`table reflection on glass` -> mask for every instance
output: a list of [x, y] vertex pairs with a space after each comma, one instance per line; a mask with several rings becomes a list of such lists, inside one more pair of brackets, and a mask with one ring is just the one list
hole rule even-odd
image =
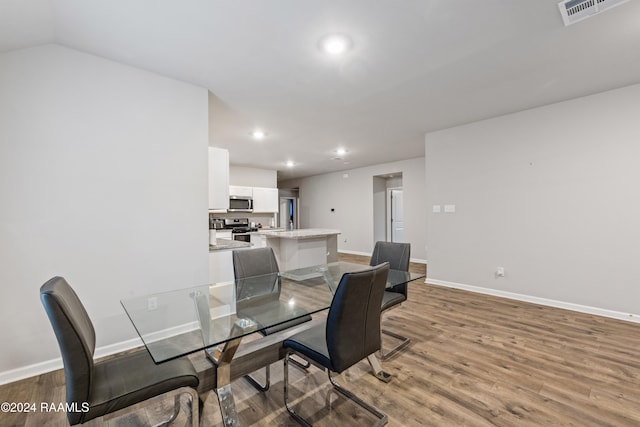
[[[328, 309], [343, 273], [367, 270], [367, 265], [338, 262], [208, 285], [180, 289], [121, 300], [122, 305], [151, 356], [157, 364], [203, 350], [216, 365], [216, 389], [225, 426], [238, 425], [231, 388], [231, 362], [243, 337], [264, 329]], [[387, 288], [425, 277], [421, 274], [389, 270]], [[375, 374], [380, 377], [383, 373], [376, 358], [369, 359]]]

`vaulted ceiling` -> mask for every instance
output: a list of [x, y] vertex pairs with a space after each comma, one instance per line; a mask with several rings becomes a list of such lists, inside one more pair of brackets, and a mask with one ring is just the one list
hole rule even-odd
[[[290, 178], [424, 156], [424, 134], [433, 131], [640, 82], [640, 1], [634, 0], [565, 28], [555, 0], [332, 0], [312, 1], [290, 0], [0, 0], [0, 52], [48, 43], [56, 43], [207, 88], [210, 92], [210, 145], [229, 149], [232, 164], [279, 170], [279, 178]], [[351, 39], [351, 48], [340, 57], [330, 57], [318, 47], [322, 36], [340, 32]], [[262, 141], [255, 141], [249, 134], [257, 126], [268, 133]], [[335, 153], [340, 146], [348, 151], [343, 156]], [[293, 168], [285, 165], [287, 159], [294, 162]]]

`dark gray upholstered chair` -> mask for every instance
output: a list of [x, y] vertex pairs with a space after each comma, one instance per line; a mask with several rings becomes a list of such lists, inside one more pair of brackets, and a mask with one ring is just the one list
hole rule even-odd
[[[408, 271], [410, 259], [410, 243], [402, 243], [378, 241], [375, 245], [373, 253], [370, 260], [370, 266], [377, 265], [383, 262], [389, 262], [391, 270], [395, 270]], [[407, 300], [408, 288], [408, 283], [395, 286], [385, 291], [380, 311], [384, 312], [399, 305], [403, 302]], [[385, 353], [380, 349], [380, 357], [383, 361], [388, 358], [394, 353], [409, 344], [410, 340], [409, 338], [386, 329], [382, 328], [380, 332], [400, 340], [401, 342]]]
[[[276, 273], [280, 271], [272, 248], [267, 247], [248, 250], [233, 250], [232, 255], [236, 284], [236, 301], [238, 314], [242, 315], [242, 303], [245, 298], [254, 297], [256, 293], [260, 294], [264, 297], [272, 296], [277, 302], [280, 298], [281, 280], [280, 276], [274, 277], [277, 282], [273, 285], [264, 283], [267, 289], [262, 290], [258, 290], [253, 287], [250, 292], [243, 288], [244, 283], [243, 279], [247, 279], [252, 277]], [[258, 330], [262, 335], [267, 336], [295, 326], [299, 325], [312, 319], [310, 315], [302, 317], [271, 327]], [[265, 391], [269, 389], [270, 385], [270, 366], [266, 366], [265, 378], [265, 385], [259, 384], [255, 379], [248, 375], [244, 377], [256, 388], [261, 391]], [[293, 363], [304, 369], [308, 368], [309, 364], [292, 360]], [[255, 284], [255, 281], [248, 281], [247, 283]]]
[[80, 424], [163, 394], [175, 397], [174, 412], [166, 423], [173, 421], [180, 411], [180, 395], [187, 392], [191, 397], [191, 417], [193, 426], [199, 426], [199, 398], [196, 389], [199, 383], [197, 373], [188, 359], [180, 359], [156, 365], [146, 350], [139, 351], [114, 357], [101, 362], [95, 363], [93, 359], [96, 340], [94, 328], [88, 315], [77, 295], [63, 277], [53, 277], [40, 288], [40, 297], [54, 330], [63, 358], [66, 389], [66, 400], [69, 407], [74, 407], [78, 410], [66, 412], [70, 425]]
[[[387, 423], [386, 415], [337, 384], [331, 376], [331, 372], [340, 373], [379, 350], [381, 345], [380, 330], [381, 304], [389, 269], [388, 262], [362, 271], [351, 273], [344, 273], [334, 295], [325, 323], [296, 334], [285, 340], [282, 344], [289, 353], [300, 354], [322, 369], [327, 369], [329, 379], [335, 390], [373, 414], [378, 420], [375, 426], [381, 426]], [[288, 357], [284, 358], [284, 399], [287, 410], [302, 425], [309, 426], [311, 425], [291, 408], [288, 401]]]

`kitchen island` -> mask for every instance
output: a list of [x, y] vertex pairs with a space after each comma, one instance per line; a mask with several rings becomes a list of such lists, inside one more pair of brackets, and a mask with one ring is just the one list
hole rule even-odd
[[281, 271], [291, 270], [338, 261], [337, 244], [337, 236], [342, 233], [338, 230], [332, 229], [309, 228], [289, 231], [264, 231], [259, 233], [266, 237], [266, 246], [273, 249]]

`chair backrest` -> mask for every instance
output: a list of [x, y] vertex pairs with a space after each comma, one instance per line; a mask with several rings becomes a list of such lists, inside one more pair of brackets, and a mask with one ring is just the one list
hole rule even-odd
[[339, 373], [380, 349], [381, 345], [380, 330], [381, 305], [389, 269], [388, 262], [363, 271], [351, 273], [345, 273], [342, 277], [334, 295], [327, 318], [326, 329], [327, 348], [331, 360], [332, 370]]
[[375, 245], [370, 261], [370, 265], [374, 266], [384, 262], [389, 262], [390, 269], [394, 270], [409, 271], [410, 251], [410, 243], [402, 243], [378, 241]]
[[[410, 243], [402, 243], [378, 241], [375, 245], [373, 253], [370, 260], [370, 265], [377, 265], [383, 262], [389, 262], [391, 270], [409, 271], [410, 249]], [[403, 283], [403, 284], [388, 288], [387, 291], [403, 294], [406, 298], [408, 295], [408, 287], [407, 283]]]
[[[268, 247], [246, 250], [233, 250], [232, 255], [236, 284], [236, 301], [240, 302], [246, 299], [256, 298], [262, 296], [278, 299], [280, 294], [281, 284], [281, 277], [276, 274], [280, 271], [272, 248]], [[273, 280], [264, 280], [266, 275], [273, 275]], [[251, 279], [257, 276], [264, 276], [259, 279]]]
[[[81, 408], [83, 402], [90, 402], [90, 394], [94, 363], [93, 358], [96, 340], [94, 327], [85, 309], [77, 295], [63, 277], [54, 277], [45, 283], [40, 290], [40, 297], [55, 333], [61, 351], [64, 367], [66, 390], [66, 401], [70, 404], [77, 403], [77, 407]], [[70, 425], [82, 423], [83, 412], [66, 411]]]
[[278, 265], [272, 247], [266, 247], [246, 250], [236, 250], [232, 251], [233, 264], [234, 268], [234, 274], [236, 279], [241, 279], [249, 277], [279, 272]]

